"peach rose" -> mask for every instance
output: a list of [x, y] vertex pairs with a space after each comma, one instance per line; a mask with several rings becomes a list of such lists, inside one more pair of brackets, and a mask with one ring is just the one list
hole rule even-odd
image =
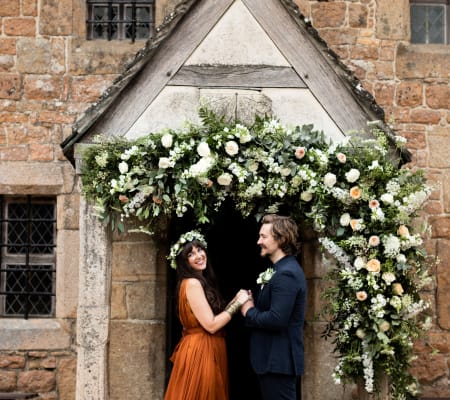
[[379, 328], [381, 332], [385, 332], [389, 330], [390, 328], [390, 323], [388, 321], [384, 320], [379, 324]]
[[362, 225], [361, 223], [361, 219], [351, 219], [350, 221], [350, 225], [353, 231], [357, 231], [361, 229]]
[[305, 156], [306, 152], [306, 148], [304, 147], [297, 147], [295, 151], [295, 156], [297, 159], [301, 159]]
[[357, 186], [355, 186], [350, 189], [350, 195], [352, 199], [356, 200], [360, 198], [362, 194], [361, 189]]
[[380, 242], [380, 240], [379, 236], [375, 235], [373, 235], [369, 237], [369, 242], [368, 240], [369, 246], [374, 247], [378, 246]]
[[119, 198], [120, 202], [125, 203], [127, 203], [129, 200], [127, 196], [121, 194], [120, 196], [119, 194]]
[[346, 161], [346, 155], [343, 153], [337, 153], [336, 158], [337, 156], [338, 161], [341, 163], [345, 163]]
[[392, 284], [392, 289], [394, 294], [397, 295], [401, 296], [403, 294], [404, 290], [401, 284], [402, 283], [396, 283]]
[[381, 269], [381, 265], [379, 261], [376, 259], [372, 259], [368, 261], [366, 265], [366, 269], [370, 272], [378, 273]]
[[402, 237], [405, 237], [409, 236], [409, 232], [408, 228], [404, 225], [400, 225], [397, 231], [397, 234]]
[[359, 301], [363, 301], [367, 299], [368, 295], [367, 294], [365, 291], [358, 291], [356, 294], [356, 296]]
[[379, 204], [378, 200], [374, 199], [369, 201], [369, 208], [371, 209], [375, 209], [379, 207], [380, 206], [380, 202]]
[[152, 201], [157, 204], [162, 204], [163, 202], [163, 200], [159, 197], [155, 195], [155, 196], [152, 197]]

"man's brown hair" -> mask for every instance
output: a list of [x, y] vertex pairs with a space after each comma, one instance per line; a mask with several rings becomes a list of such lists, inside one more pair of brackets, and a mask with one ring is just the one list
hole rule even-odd
[[263, 217], [261, 224], [272, 224], [272, 234], [279, 245], [282, 251], [287, 255], [297, 255], [299, 251], [298, 234], [298, 228], [296, 222], [290, 217], [286, 216], [282, 216], [274, 214], [268, 214]]

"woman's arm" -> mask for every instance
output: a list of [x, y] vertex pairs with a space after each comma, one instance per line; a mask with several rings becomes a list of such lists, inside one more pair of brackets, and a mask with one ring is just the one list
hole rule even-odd
[[[215, 316], [208, 302], [203, 288], [199, 280], [191, 278], [187, 279], [186, 290], [186, 295], [192, 311], [202, 327], [211, 334], [213, 334], [225, 326], [232, 318], [232, 314], [228, 311], [223, 311], [216, 315]], [[237, 296], [236, 300], [241, 304], [247, 300], [244, 295], [246, 291], [242, 291], [242, 294]], [[228, 310], [229, 306], [225, 309]]]

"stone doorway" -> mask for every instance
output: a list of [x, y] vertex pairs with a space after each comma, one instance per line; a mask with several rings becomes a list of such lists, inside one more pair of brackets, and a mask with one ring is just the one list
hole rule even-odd
[[[259, 225], [253, 216], [245, 219], [237, 212], [231, 202], [225, 202], [218, 216], [212, 225], [206, 224], [202, 229], [208, 242], [208, 248], [209, 256], [218, 279], [221, 291], [226, 300], [230, 300], [240, 288], [249, 288], [255, 293], [257, 289], [256, 278], [260, 272], [266, 268], [266, 262], [259, 255], [259, 248], [256, 244]], [[249, 333], [244, 324], [242, 315], [236, 315], [226, 328], [230, 381], [230, 400], [239, 400], [243, 398], [260, 399], [259, 387], [249, 362], [248, 347]], [[174, 271], [170, 271], [168, 279], [168, 321], [167, 325], [168, 335], [167, 358], [169, 357], [180, 337], [181, 328], [173, 306], [175, 295], [174, 291], [176, 277]], [[171, 242], [177, 239], [179, 234], [192, 228], [193, 224], [190, 216], [181, 220], [177, 220], [170, 229]], [[168, 360], [167, 367], [167, 380], [170, 374], [171, 364]]]

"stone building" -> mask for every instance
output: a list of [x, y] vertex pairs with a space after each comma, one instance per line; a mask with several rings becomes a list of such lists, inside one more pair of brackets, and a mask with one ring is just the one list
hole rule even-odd
[[[119, 24], [94, 25], [88, 22], [102, 17], [105, 8], [94, 0], [0, 0], [0, 199], [2, 227], [0, 282], [0, 392], [38, 392], [41, 399], [161, 399], [169, 369], [168, 358], [177, 334], [171, 307], [173, 284], [165, 258], [171, 237], [169, 226], [162, 225], [157, 238], [138, 234], [114, 235], [97, 221], [91, 206], [82, 197], [77, 165], [79, 143], [88, 142], [96, 134], [133, 136], [147, 133], [148, 125], [153, 129], [178, 126], [184, 118], [195, 119], [195, 109], [201, 96], [233, 110], [272, 111], [288, 123], [314, 123], [335, 140], [369, 120], [383, 119], [388, 129], [407, 138], [412, 167], [423, 168], [435, 189], [423, 212], [423, 220], [433, 226], [426, 241], [427, 251], [441, 260], [433, 274], [435, 281], [422, 295], [431, 301], [434, 318], [430, 336], [416, 343], [417, 358], [412, 369], [423, 385], [423, 397], [449, 397], [450, 316], [447, 305], [450, 250], [450, 167], [448, 142], [450, 118], [450, 41], [444, 37], [441, 44], [413, 44], [410, 39], [421, 21], [412, 26], [410, 9], [417, 1], [364, 0], [358, 1], [220, 0], [146, 1], [141, 11], [149, 18], [134, 38]], [[303, 255], [310, 291], [307, 330], [307, 372], [302, 382], [302, 399], [352, 399], [352, 390], [333, 385], [330, 375], [333, 364], [330, 344], [319, 339], [323, 323], [316, 320], [323, 269], [314, 240], [305, 233]], [[229, 210], [224, 212], [221, 231], [231, 232], [230, 222], [241, 224], [244, 245], [253, 227], [241, 223]], [[247, 384], [235, 378], [248, 394], [255, 387], [248, 375]], [[214, 66], [206, 86], [204, 76], [199, 84], [198, 76], [208, 68]], [[152, 39], [146, 43], [145, 30], [152, 31]], [[116, 2], [118, 15], [127, 11]], [[251, 78], [238, 77], [243, 68]], [[447, 1], [437, 5], [450, 11]]]

